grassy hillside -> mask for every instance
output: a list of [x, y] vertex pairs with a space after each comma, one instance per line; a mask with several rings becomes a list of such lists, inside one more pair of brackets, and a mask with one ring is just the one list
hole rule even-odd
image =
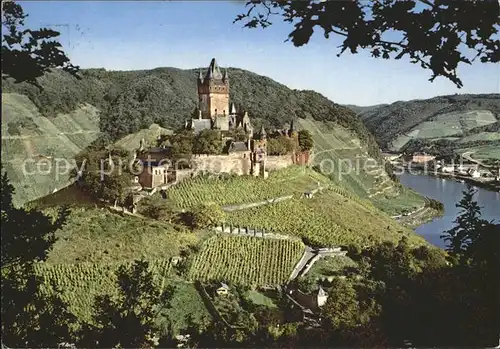
[[[100, 294], [114, 294], [113, 273], [118, 266], [142, 257], [147, 259], [162, 288], [168, 284], [176, 286], [172, 308], [163, 313], [158, 320], [178, 330], [187, 327], [186, 316], [190, 316], [198, 323], [209, 321], [210, 317], [191, 281], [196, 280], [225, 280], [254, 287], [279, 284], [287, 280], [304, 251], [304, 243], [298, 239], [287, 240], [220, 234], [202, 230], [191, 231], [179, 223], [170, 223], [112, 212], [95, 207], [88, 199], [83, 207], [73, 206], [66, 225], [56, 233], [58, 239], [49, 254], [47, 261], [37, 266], [37, 271], [45, 280], [43, 288], [47, 292], [52, 292], [52, 281], [63, 290], [63, 296], [70, 304], [70, 310], [81, 320], [90, 320], [93, 298]], [[304, 190], [316, 188], [319, 181], [322, 186], [330, 186], [309, 199], [295, 195], [293, 199], [260, 207], [227, 213], [226, 222], [235, 226], [259, 228], [299, 238], [308, 244], [323, 246], [355, 244], [360, 247], [383, 241], [397, 241], [403, 236], [408, 236], [412, 244], [425, 244], [424, 240], [380, 211], [369, 201], [360, 198], [351, 191], [337, 185], [322, 175], [309, 168], [292, 167], [271, 173], [267, 181], [250, 176], [236, 177], [202, 177], [188, 181], [170, 191], [165, 200], [159, 195], [150, 198], [155, 205], [165, 204], [179, 213], [201, 202], [214, 201], [220, 204], [251, 202], [285, 194], [301, 194]], [[76, 201], [76, 187], [71, 187], [36, 201], [47, 213], [55, 214], [54, 205]], [[188, 259], [180, 262], [185, 268], [174, 267], [170, 261], [178, 255]], [[174, 216], [171, 222], [178, 222]]]
[[[18, 204], [44, 196], [68, 184], [69, 176], [65, 168], [65, 164], [57, 159], [65, 159], [70, 160], [99, 136], [99, 110], [89, 104], [80, 105], [68, 113], [60, 114], [54, 117], [48, 118], [41, 115], [37, 107], [27, 96], [14, 93], [2, 93], [2, 166], [7, 172], [16, 190], [14, 202]], [[55, 167], [59, 165], [59, 172]]]
[[[272, 171], [267, 179], [251, 177], [229, 176], [221, 178], [206, 176], [201, 176], [186, 180], [168, 190], [168, 200], [180, 209], [187, 208], [206, 202], [215, 202], [222, 206], [248, 203], [260, 201], [288, 195], [300, 195], [306, 191], [316, 189], [319, 182], [323, 185], [328, 185], [328, 179], [314, 171], [304, 167], [294, 166], [278, 171]], [[153, 197], [161, 200], [159, 195]]]
[[[95, 296], [103, 294], [115, 294], [117, 290], [115, 283], [116, 278], [114, 273], [120, 265], [128, 264], [137, 259], [146, 258], [160, 287], [171, 285], [175, 286], [171, 309], [164, 310], [157, 320], [169, 324], [175, 331], [186, 326], [187, 316], [191, 316], [195, 322], [204, 323], [211, 320], [210, 316], [193, 284], [189, 283], [177, 276], [170, 259], [192, 249], [204, 241], [202, 232], [192, 232], [169, 224], [111, 212], [105, 209], [73, 207], [65, 226], [56, 232], [57, 240], [46, 261], [37, 265], [36, 272], [45, 280], [41, 290], [52, 293], [54, 285], [62, 290], [62, 298], [69, 302], [70, 310], [80, 320], [89, 321], [92, 313], [92, 306]], [[55, 208], [45, 207], [44, 211], [49, 214], [55, 214]], [[50, 202], [43, 202], [48, 207]]]
[[397, 242], [404, 235], [408, 236], [414, 244], [423, 244], [424, 240], [409, 230], [404, 228], [388, 216], [383, 214], [378, 210], [345, 197], [342, 192], [339, 193], [333, 188], [329, 190], [316, 195], [311, 199], [293, 199], [274, 204], [241, 211], [228, 212], [228, 222], [236, 226], [249, 227], [263, 229], [282, 234], [290, 234], [304, 239], [311, 244], [322, 246], [336, 246], [353, 244], [359, 246], [368, 246], [380, 241], [390, 241]]
[[[62, 264], [72, 264], [81, 262], [96, 263], [110, 263], [120, 261], [130, 261], [144, 257], [151, 259], [168, 259], [174, 256], [178, 256], [184, 248], [197, 245], [200, 239], [198, 235], [189, 231], [176, 229], [174, 226], [156, 221], [149, 221], [127, 215], [112, 213], [105, 209], [83, 208], [73, 208], [65, 227], [57, 232], [57, 241], [49, 254], [46, 263], [51, 265]], [[46, 208], [49, 213], [54, 212], [52, 208]]]
[[[498, 146], [498, 141], [500, 137], [500, 94], [484, 94], [482, 95], [461, 95], [443, 96], [425, 100], [416, 100], [396, 103], [371, 109], [360, 110], [355, 108], [367, 127], [376, 137], [380, 145], [385, 149], [393, 151], [425, 151], [438, 154], [457, 153], [464, 150], [471, 150], [478, 145], [489, 145]], [[483, 158], [498, 159], [495, 152], [483, 152]]]

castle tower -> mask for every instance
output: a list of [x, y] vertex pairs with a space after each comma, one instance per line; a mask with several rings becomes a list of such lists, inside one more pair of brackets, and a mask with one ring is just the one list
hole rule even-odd
[[263, 125], [262, 124], [259, 134], [259, 136], [261, 140], [266, 140], [267, 138], [267, 134], [265, 130]]
[[230, 113], [229, 102], [229, 78], [226, 69], [223, 74], [215, 59], [213, 57], [204, 78], [200, 70], [197, 81], [198, 89], [199, 103], [198, 107], [201, 112], [203, 119], [213, 118], [217, 115], [227, 115]]

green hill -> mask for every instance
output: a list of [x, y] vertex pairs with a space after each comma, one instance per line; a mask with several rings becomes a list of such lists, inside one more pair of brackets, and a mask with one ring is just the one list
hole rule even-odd
[[[55, 117], [48, 118], [41, 115], [38, 108], [27, 96], [14, 93], [2, 93], [2, 167], [5, 168], [16, 191], [14, 198], [16, 204], [20, 204], [49, 194], [56, 190], [66, 186], [69, 181], [69, 176], [64, 163], [57, 159], [66, 159], [70, 160], [99, 136], [99, 110], [89, 104], [81, 104], [70, 113], [60, 113]], [[56, 166], [60, 167], [60, 171], [55, 171]]]
[[430, 99], [401, 102], [364, 109], [353, 107], [368, 128], [376, 137], [382, 148], [392, 151], [424, 151], [438, 155], [458, 155], [462, 152], [469, 151], [475, 151], [477, 146], [492, 148], [490, 153], [483, 151], [482, 155], [484, 159], [500, 159], [495, 149], [500, 146], [500, 94], [487, 94], [469, 95], [461, 95], [441, 96]]
[[[42, 90], [27, 84], [14, 84], [9, 81], [4, 82], [3, 93], [9, 96], [20, 96], [17, 100], [10, 97], [12, 107], [4, 112], [12, 122], [18, 122], [22, 134], [30, 132], [22, 122], [24, 114], [11, 111], [22, 108], [16, 106], [29, 103], [29, 108], [36, 117], [49, 123], [63, 115], [74, 123], [86, 123], [77, 111], [86, 106], [99, 114], [99, 129], [103, 138], [129, 149], [137, 147], [141, 138], [154, 138], [157, 134], [183, 126], [186, 118], [190, 116], [197, 103], [196, 73], [199, 69], [183, 70], [172, 68], [158, 68], [146, 71], [107, 71], [103, 69], [82, 70], [82, 80], [75, 79], [60, 71], [53, 71], [40, 79]], [[317, 92], [293, 90], [266, 77], [236, 68], [228, 68], [230, 83], [230, 97], [239, 110], [247, 110], [255, 127], [285, 127], [292, 119], [297, 120], [297, 127], [310, 130], [317, 145], [313, 158], [313, 163], [321, 166], [335, 181], [365, 198], [385, 196], [389, 199], [404, 194], [404, 190], [389, 179], [381, 162], [377, 142], [352, 110], [332, 102]], [[11, 168], [8, 164], [7, 169], [10, 176], [15, 177], [13, 181], [17, 191], [16, 200], [20, 203], [37, 198], [48, 193], [48, 188], [59, 188], [47, 179], [33, 178], [24, 192], [19, 168]], [[16, 145], [20, 140], [4, 139], [2, 130], [3, 143], [18, 150], [9, 157], [19, 159], [30, 155], [29, 151]], [[94, 137], [74, 146], [71, 152], [57, 150], [56, 156], [72, 156], [97, 137], [95, 132]], [[44, 137], [54, 137], [60, 134], [60, 130], [52, 129], [43, 132]], [[368, 170], [364, 165], [365, 161], [377, 162], [376, 168]], [[96, 118], [92, 127], [88, 126], [88, 131], [97, 132]], [[346, 173], [346, 163], [350, 161], [352, 170]]]

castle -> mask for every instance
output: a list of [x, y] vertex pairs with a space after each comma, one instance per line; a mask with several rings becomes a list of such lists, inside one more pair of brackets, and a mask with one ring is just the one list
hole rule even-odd
[[[220, 130], [223, 138], [227, 143], [227, 154], [232, 157], [239, 156], [234, 153], [240, 153], [240, 157], [243, 164], [242, 171], [235, 171], [241, 174], [251, 174], [258, 176], [267, 177], [266, 165], [267, 155], [267, 135], [263, 126], [257, 134], [254, 134], [254, 130], [247, 112], [243, 111], [238, 112], [234, 104], [230, 102], [229, 94], [230, 90], [229, 76], [226, 68], [223, 73], [213, 57], [205, 74], [200, 70], [197, 78], [198, 104], [191, 119], [186, 121], [185, 127], [192, 130], [197, 134], [206, 129]], [[242, 130], [246, 136], [246, 141], [235, 141], [230, 135], [230, 130]], [[298, 135], [295, 130], [292, 122], [289, 130], [277, 132], [297, 139]]]
[[[196, 135], [205, 130], [219, 130], [223, 141], [226, 145], [222, 155], [194, 154], [190, 160], [192, 169], [186, 170], [180, 170], [174, 166], [165, 165], [164, 159], [168, 150], [160, 148], [151, 149], [138, 157], [143, 163], [148, 165], [149, 169], [145, 169], [137, 179], [142, 187], [151, 189], [163, 186], [169, 183], [179, 181], [187, 175], [194, 175], [197, 171], [222, 172], [258, 176], [265, 178], [268, 176], [268, 169], [272, 170], [286, 167], [296, 163], [305, 163], [293, 154], [277, 156], [268, 156], [268, 135], [262, 125], [259, 132], [255, 133], [247, 112], [238, 112], [229, 99], [229, 77], [226, 69], [223, 73], [213, 57], [205, 75], [200, 71], [197, 78], [198, 104], [193, 116], [185, 122], [185, 128], [192, 131]], [[269, 136], [286, 136], [298, 144], [298, 134], [295, 129], [292, 121], [288, 130], [276, 130]], [[244, 134], [245, 141], [238, 140], [233, 137], [232, 131], [241, 131], [239, 135]]]
[[186, 128], [192, 129], [196, 134], [205, 129], [217, 129], [223, 131], [227, 131], [233, 129], [241, 128], [251, 136], [254, 132], [247, 112], [237, 112], [234, 103], [229, 103], [229, 77], [226, 69], [223, 74], [214, 58], [213, 57], [205, 75], [200, 71], [197, 79], [198, 97], [198, 106], [195, 111], [192, 119], [186, 121]]

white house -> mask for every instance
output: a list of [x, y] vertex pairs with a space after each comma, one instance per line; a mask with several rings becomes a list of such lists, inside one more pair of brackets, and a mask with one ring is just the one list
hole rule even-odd
[[441, 172], [446, 173], [453, 173], [455, 169], [454, 166], [443, 166], [440, 168]]
[[317, 301], [318, 307], [322, 307], [326, 302], [328, 298], [328, 295], [320, 285], [317, 296]]
[[469, 175], [473, 178], [479, 178], [481, 177], [481, 173], [476, 169], [472, 169], [469, 171]]

